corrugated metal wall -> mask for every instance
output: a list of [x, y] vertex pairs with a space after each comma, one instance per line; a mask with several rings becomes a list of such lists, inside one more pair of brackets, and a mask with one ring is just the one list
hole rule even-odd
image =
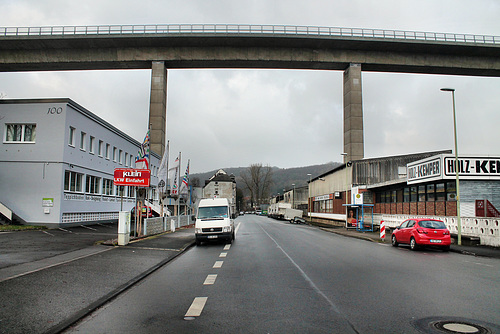
[[406, 165], [409, 163], [440, 154], [447, 153], [451, 153], [450, 149], [445, 151], [441, 151], [415, 154], [401, 156], [358, 160], [353, 162], [353, 185], [368, 185], [378, 184], [386, 182], [393, 182], [399, 180], [406, 180]]

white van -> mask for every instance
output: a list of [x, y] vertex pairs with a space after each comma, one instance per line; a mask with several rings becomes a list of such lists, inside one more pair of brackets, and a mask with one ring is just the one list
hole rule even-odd
[[231, 207], [227, 198], [213, 198], [211, 199], [204, 199], [200, 200], [196, 217], [195, 228], [196, 244], [199, 245], [204, 241], [224, 239], [230, 244], [235, 237], [234, 224], [233, 218], [235, 213], [231, 212]]

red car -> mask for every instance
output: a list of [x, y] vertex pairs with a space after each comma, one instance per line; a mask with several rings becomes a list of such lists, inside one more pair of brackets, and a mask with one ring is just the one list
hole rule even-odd
[[409, 244], [412, 250], [416, 250], [420, 247], [427, 246], [437, 246], [445, 251], [449, 251], [451, 242], [450, 233], [443, 221], [425, 218], [418, 218], [416, 219], [409, 219], [403, 222], [392, 234], [392, 244], [395, 248], [400, 244]]

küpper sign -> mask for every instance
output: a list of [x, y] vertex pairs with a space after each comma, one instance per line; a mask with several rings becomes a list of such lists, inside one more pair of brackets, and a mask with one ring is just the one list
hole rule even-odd
[[128, 186], [149, 187], [150, 185], [150, 169], [114, 169], [114, 184], [118, 186]]

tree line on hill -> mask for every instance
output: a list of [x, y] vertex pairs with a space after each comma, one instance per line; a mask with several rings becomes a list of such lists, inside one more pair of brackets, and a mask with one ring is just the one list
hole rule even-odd
[[[296, 188], [306, 186], [311, 174], [312, 178], [327, 172], [342, 164], [337, 162], [329, 162], [324, 164], [301, 167], [289, 168], [284, 168], [264, 166], [260, 163], [253, 164], [248, 167], [222, 168], [228, 175], [234, 174], [237, 187], [244, 197], [250, 197], [254, 203], [260, 199], [267, 199], [271, 196], [283, 193], [284, 188], [287, 191], [292, 189], [294, 183]], [[191, 174], [190, 179], [193, 186], [204, 186], [205, 182], [217, 172], [217, 170], [207, 172], [203, 173]]]

